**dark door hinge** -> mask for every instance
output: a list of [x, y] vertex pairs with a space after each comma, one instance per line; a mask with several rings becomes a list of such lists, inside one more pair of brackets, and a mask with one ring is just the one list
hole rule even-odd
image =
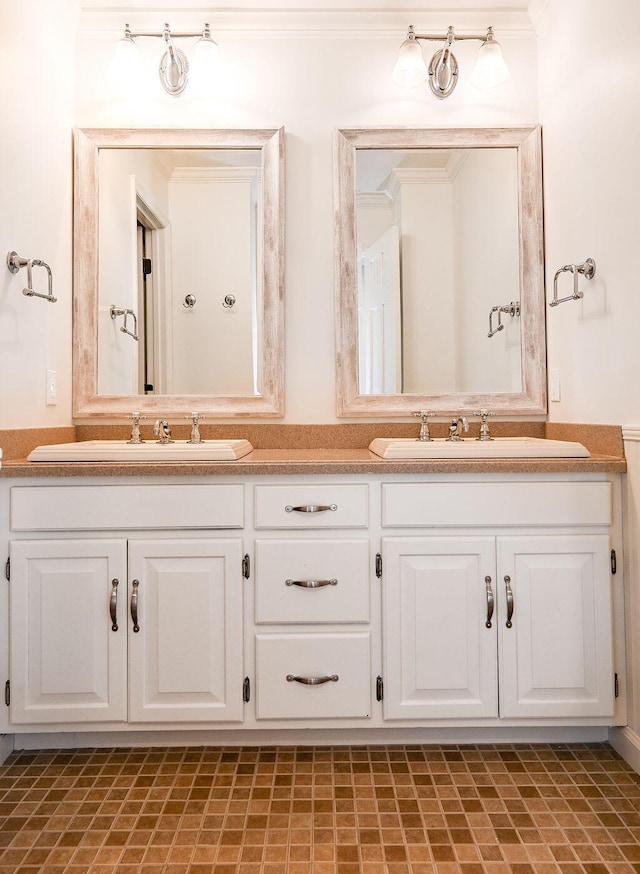
[[617, 573], [617, 558], [615, 549], [612, 549], [610, 554], [611, 566], [611, 572], [613, 576]]
[[142, 270], [143, 276], [151, 275], [152, 271], [152, 262], [150, 258], [146, 258], [142, 257]]
[[376, 699], [379, 703], [383, 700], [384, 694], [384, 685], [383, 680], [381, 676], [377, 676], [376, 681]]
[[249, 579], [250, 575], [250, 558], [249, 554], [245, 554], [242, 560], [242, 574], [245, 579]]
[[243, 702], [247, 703], [250, 701], [251, 693], [250, 679], [248, 676], [244, 678], [243, 685]]
[[377, 552], [375, 562], [375, 570], [377, 579], [382, 577], [382, 557], [380, 553]]
[[8, 679], [5, 684], [5, 703], [7, 707], [10, 706], [10, 682]]
[[614, 672], [614, 697], [617, 698], [619, 697], [619, 683], [618, 674]]
[[9, 580], [10, 582], [10, 557], [8, 557], [5, 564], [5, 576], [8, 582]]

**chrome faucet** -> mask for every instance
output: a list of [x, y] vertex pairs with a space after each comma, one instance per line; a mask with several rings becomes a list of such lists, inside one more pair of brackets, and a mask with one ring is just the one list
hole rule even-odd
[[465, 433], [469, 431], [469, 425], [466, 417], [462, 416], [453, 419], [449, 428], [449, 434], [448, 441], [457, 442], [462, 440], [460, 428]]
[[155, 436], [159, 437], [157, 443], [162, 444], [166, 444], [175, 442], [171, 437], [171, 433], [168, 421], [159, 419], [155, 421], [153, 432]]

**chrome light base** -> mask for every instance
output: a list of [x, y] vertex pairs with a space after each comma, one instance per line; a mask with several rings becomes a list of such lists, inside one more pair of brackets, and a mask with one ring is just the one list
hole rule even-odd
[[433, 94], [440, 99], [444, 99], [452, 93], [456, 86], [458, 79], [458, 62], [448, 46], [444, 48], [436, 52], [431, 59], [428, 68], [428, 81], [429, 87]]
[[186, 88], [188, 81], [188, 75], [189, 65], [188, 60], [184, 52], [175, 45], [171, 45], [161, 58], [159, 69], [159, 75], [160, 81], [166, 92], [174, 96], [180, 95]]

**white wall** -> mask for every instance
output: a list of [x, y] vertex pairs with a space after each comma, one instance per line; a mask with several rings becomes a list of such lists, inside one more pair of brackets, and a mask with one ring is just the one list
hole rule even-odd
[[[225, 15], [225, 29], [216, 34], [227, 73], [211, 100], [196, 100], [187, 95], [173, 99], [155, 87], [155, 96], [139, 99], [116, 99], [109, 90], [106, 73], [118, 27], [124, 25], [124, 15], [87, 11], [79, 41], [77, 122], [81, 126], [125, 126], [272, 127], [284, 125], [286, 132], [286, 422], [335, 422], [335, 379], [333, 237], [332, 135], [334, 128], [364, 125], [442, 126], [528, 124], [537, 120], [537, 94], [535, 40], [532, 33], [501, 37], [503, 48], [512, 73], [510, 82], [490, 92], [477, 91], [468, 83], [477, 47], [463, 42], [457, 51], [462, 77], [455, 95], [441, 102], [422, 89], [407, 92], [392, 83], [391, 74], [399, 46], [411, 22], [418, 28], [435, 25], [428, 13], [391, 12], [378, 36], [371, 29], [377, 18], [367, 12], [331, 13], [330, 27], [322, 25], [322, 34], [294, 30], [303, 13], [283, 15], [282, 22], [290, 32], [260, 30], [266, 19], [239, 18], [234, 32], [234, 12]], [[158, 27], [167, 19], [174, 28], [200, 27], [203, 16], [192, 14], [140, 12], [127, 18], [138, 27]], [[160, 42], [148, 40], [143, 47], [153, 68], [160, 54]], [[466, 13], [465, 26], [487, 27], [486, 14]], [[216, 19], [209, 9], [206, 15], [216, 33]], [[244, 25], [252, 31], [243, 38], [236, 30]], [[106, 34], [97, 27], [105, 23], [112, 28]], [[500, 14], [492, 22], [499, 33]]]
[[[21, 0], [17, 2], [1, 1], [0, 6], [0, 57], [0, 115], [3, 124], [0, 139], [0, 166], [2, 170], [2, 208], [0, 212], [0, 428], [71, 425], [72, 202], [72, 132], [75, 110], [74, 90], [76, 37], [80, 4], [74, 0]], [[26, 282], [26, 268], [13, 276], [4, 265], [7, 251], [16, 250], [22, 257], [43, 259], [53, 270], [53, 292], [59, 298], [56, 304], [21, 295]], [[58, 405], [45, 407], [45, 377], [47, 368], [57, 370]], [[34, 285], [38, 291], [46, 291], [46, 275], [42, 268], [34, 268]]]
[[[634, 266], [639, 240], [640, 167], [637, 159], [640, 134], [640, 4], [635, 0], [537, 0], [532, 8], [539, 35], [540, 116], [543, 126], [547, 295], [552, 294], [554, 272], [562, 265], [595, 258], [598, 270], [593, 281], [580, 281], [585, 298], [547, 310], [548, 365], [561, 371], [561, 403], [549, 403], [549, 420], [622, 424], [640, 423], [640, 312], [640, 286]], [[561, 297], [573, 291], [568, 273], [560, 286]]]

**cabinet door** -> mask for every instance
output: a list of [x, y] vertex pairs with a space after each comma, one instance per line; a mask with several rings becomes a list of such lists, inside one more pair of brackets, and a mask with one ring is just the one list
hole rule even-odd
[[445, 719], [497, 716], [497, 638], [494, 615], [489, 626], [490, 603], [495, 594], [494, 574], [495, 550], [493, 537], [457, 538], [426, 537], [422, 538], [383, 538], [383, 634], [385, 691], [384, 714], [386, 719]]
[[[126, 544], [124, 540], [13, 541], [10, 546], [11, 565], [10, 606], [11, 722], [24, 724], [121, 721], [126, 719]], [[111, 609], [115, 610], [116, 622], [112, 622]]]
[[[498, 542], [499, 557], [500, 641], [501, 715], [507, 717], [605, 717], [613, 714], [613, 687], [611, 597], [608, 536], [604, 535], [561, 536], [500, 538]], [[511, 627], [507, 627], [507, 583], [511, 590], [513, 611]]]
[[[210, 540], [129, 541], [130, 616], [129, 621], [129, 717], [131, 722], [187, 722], [240, 721], [243, 716], [242, 686], [243, 676], [243, 580], [241, 570], [242, 544], [240, 539]], [[138, 632], [132, 621], [137, 600]]]

